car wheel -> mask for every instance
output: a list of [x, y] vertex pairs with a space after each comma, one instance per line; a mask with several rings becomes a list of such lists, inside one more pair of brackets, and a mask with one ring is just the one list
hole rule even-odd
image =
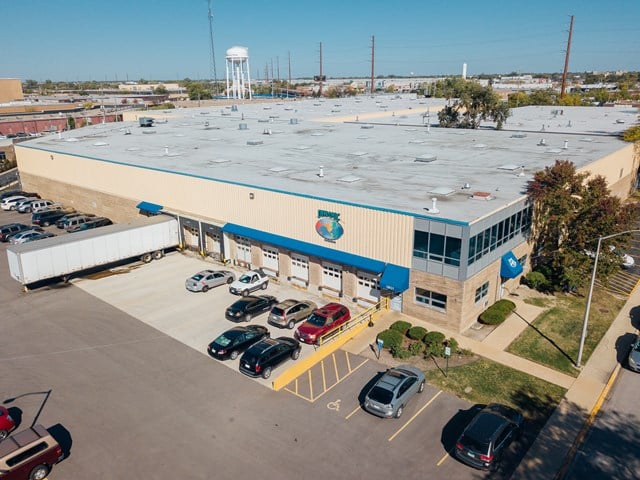
[[235, 360], [238, 356], [239, 355], [237, 350], [233, 350], [230, 354], [230, 358], [231, 360]]
[[250, 321], [252, 317], [251, 314], [245, 314], [244, 319], [245, 322], [249, 322]]
[[424, 391], [425, 387], [425, 381], [423, 380], [420, 385], [418, 391], [420, 393], [422, 393]]
[[8, 435], [8, 431], [6, 430], [0, 430], [0, 440], [4, 440]]
[[295, 322], [292, 320], [290, 320], [287, 325], [288, 330], [289, 329], [293, 329], [295, 325]]
[[263, 371], [262, 376], [264, 379], [268, 379], [270, 377], [272, 369], [270, 368], [272, 367], [266, 367]]
[[300, 349], [297, 349], [292, 352], [291, 357], [293, 360], [297, 360], [299, 358], [300, 354]]
[[31, 480], [42, 480], [46, 478], [49, 472], [49, 468], [45, 465], [42, 464], [37, 466], [30, 472], [29, 478]]
[[242, 296], [245, 297], [249, 295], [249, 291], [246, 289], [242, 291]]
[[209, 286], [205, 285], [204, 287], [203, 285], [202, 291], [206, 293], [209, 289]]
[[268, 285], [268, 282], [266, 282], [262, 284], [261, 288], [262, 290], [266, 290]]
[[395, 417], [396, 419], [401, 417], [401, 416], [403, 412], [403, 405], [399, 406], [396, 412]]
[[226, 283], [229, 284], [230, 284], [235, 280], [231, 277], [228, 278]]

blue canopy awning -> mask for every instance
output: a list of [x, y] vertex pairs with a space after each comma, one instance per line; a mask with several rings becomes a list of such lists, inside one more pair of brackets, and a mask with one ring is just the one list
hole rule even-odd
[[410, 270], [407, 268], [392, 264], [387, 264], [383, 273], [380, 279], [379, 284], [382, 289], [390, 290], [397, 293], [407, 290], [409, 286], [409, 280]]
[[269, 233], [235, 224], [227, 223], [222, 229], [223, 231], [231, 234], [243, 236], [257, 241], [280, 247], [307, 255], [321, 258], [332, 261], [339, 264], [349, 265], [364, 270], [375, 273], [382, 273], [385, 269], [385, 263], [381, 261], [371, 259], [341, 251]]
[[144, 201], [142, 201], [135, 207], [139, 209], [139, 210], [153, 214], [157, 214], [158, 213], [162, 210], [163, 206], [148, 202]]
[[515, 278], [523, 272], [523, 268], [522, 266], [515, 256], [512, 251], [510, 251], [502, 256], [500, 273], [501, 277], [510, 279], [511, 278]]

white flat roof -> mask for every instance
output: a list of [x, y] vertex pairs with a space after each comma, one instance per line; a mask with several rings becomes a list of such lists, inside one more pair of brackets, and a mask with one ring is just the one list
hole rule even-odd
[[[353, 98], [296, 100], [268, 103], [238, 103], [236, 109], [229, 106], [139, 112], [139, 116], [157, 117], [155, 125], [149, 128], [140, 127], [137, 122], [101, 124], [23, 142], [23, 146], [218, 180], [421, 216], [470, 223], [522, 197], [533, 174], [559, 159], [570, 160], [580, 168], [627, 145], [616, 136], [636, 122], [638, 111], [630, 108], [582, 107], [526, 107], [514, 109], [502, 131], [493, 130], [491, 122], [476, 130], [438, 128], [436, 108], [445, 104], [443, 99], [419, 99], [414, 95], [367, 96]], [[433, 197], [438, 198], [438, 215], [429, 215]], [[481, 195], [473, 196], [475, 192], [489, 192], [491, 200]]]

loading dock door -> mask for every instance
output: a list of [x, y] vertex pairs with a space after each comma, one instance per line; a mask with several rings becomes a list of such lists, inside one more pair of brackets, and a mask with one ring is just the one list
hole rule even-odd
[[214, 256], [219, 256], [221, 252], [221, 238], [219, 233], [207, 232], [205, 236], [206, 240], [206, 247], [208, 253]]
[[305, 256], [298, 254], [292, 253], [291, 258], [291, 272], [292, 282], [298, 285], [307, 287], [309, 280], [309, 258]]
[[338, 292], [342, 292], [342, 268], [338, 265], [327, 263], [322, 264], [323, 269], [322, 282], [322, 286], [334, 291]]
[[249, 239], [245, 237], [239, 236], [235, 236], [236, 244], [236, 260], [240, 263], [248, 265], [251, 263], [251, 245]]
[[262, 249], [263, 257], [263, 267], [268, 275], [277, 276], [279, 269], [279, 251], [275, 248], [267, 245], [263, 245]]
[[357, 292], [358, 302], [360, 303], [361, 299], [364, 300], [363, 305], [370, 305], [373, 303], [377, 303], [380, 297], [380, 289], [378, 276], [370, 273], [358, 271], [357, 278], [358, 283]]

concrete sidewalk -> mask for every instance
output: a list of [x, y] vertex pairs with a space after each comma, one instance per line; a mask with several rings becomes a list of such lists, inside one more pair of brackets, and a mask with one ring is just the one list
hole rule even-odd
[[346, 344], [342, 348], [357, 355], [371, 345], [375, 345], [377, 334], [397, 320], [405, 320], [414, 325], [422, 325], [429, 331], [436, 330], [456, 339], [462, 348], [466, 348], [481, 356], [532, 375], [567, 389], [565, 397], [546, 424], [512, 476], [513, 479], [536, 480], [547, 480], [554, 479], [563, 466], [574, 442], [596, 405], [619, 362], [617, 339], [635, 330], [631, 322], [631, 309], [640, 304], [640, 289], [635, 288], [626, 303], [593, 353], [577, 378], [506, 352], [508, 346], [545, 309], [525, 303], [524, 299], [514, 296], [507, 297], [516, 304], [515, 314], [487, 335], [468, 331], [462, 334], [450, 331], [440, 326], [393, 311], [389, 311], [378, 317], [374, 325]]

